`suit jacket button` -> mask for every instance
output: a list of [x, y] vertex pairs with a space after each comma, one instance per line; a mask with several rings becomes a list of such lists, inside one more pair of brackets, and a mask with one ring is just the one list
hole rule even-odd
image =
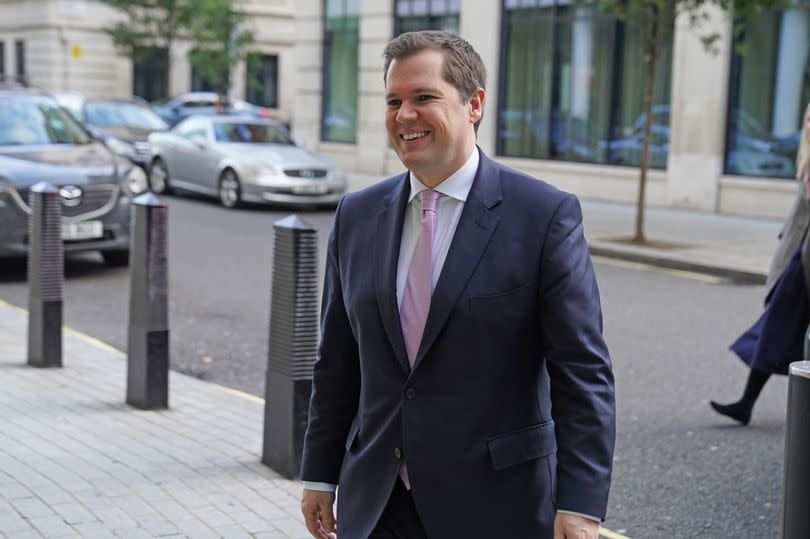
[[406, 390], [405, 395], [407, 399], [414, 399], [416, 395], [416, 393], [415, 389], [411, 387]]
[[394, 452], [396, 459], [401, 459], [401, 452], [400, 448], [396, 447], [394, 450]]

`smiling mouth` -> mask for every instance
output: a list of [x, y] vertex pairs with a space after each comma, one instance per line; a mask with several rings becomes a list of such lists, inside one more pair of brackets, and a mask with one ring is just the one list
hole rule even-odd
[[428, 135], [430, 133], [427, 131], [423, 131], [421, 132], [417, 132], [405, 134], [401, 135], [401, 138], [406, 141], [410, 141], [422, 138]]

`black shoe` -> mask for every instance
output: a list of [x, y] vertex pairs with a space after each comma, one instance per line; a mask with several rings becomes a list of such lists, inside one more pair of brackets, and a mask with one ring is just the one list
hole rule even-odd
[[714, 401], [710, 401], [711, 407], [717, 412], [735, 420], [743, 425], [747, 425], [749, 423], [751, 416], [751, 409], [740, 403], [734, 403], [726, 405], [718, 403]]

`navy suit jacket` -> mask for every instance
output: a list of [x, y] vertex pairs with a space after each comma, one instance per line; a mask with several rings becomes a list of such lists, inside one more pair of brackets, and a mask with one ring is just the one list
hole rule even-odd
[[396, 299], [396, 276], [404, 215], [410, 191], [406, 173], [345, 196], [338, 206], [328, 248], [322, 310], [321, 341], [315, 369], [301, 473], [302, 480], [338, 484], [337, 515], [339, 539], [366, 539], [379, 519], [405, 458], [416, 509], [430, 538], [550, 538], [556, 508], [604, 517], [610, 484], [615, 433], [614, 386], [610, 358], [602, 336], [601, 306], [577, 198], [548, 184], [495, 163], [481, 152], [479, 167], [431, 301], [429, 316], [413, 370], [408, 364]]

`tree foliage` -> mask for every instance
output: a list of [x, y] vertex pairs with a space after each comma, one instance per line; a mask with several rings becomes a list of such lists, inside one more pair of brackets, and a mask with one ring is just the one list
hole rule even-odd
[[[644, 84], [643, 114], [645, 119], [651, 118], [655, 65], [663, 48], [673, 36], [676, 20], [681, 16], [686, 17], [691, 27], [699, 31], [703, 23], [707, 22], [710, 16], [707, 8], [711, 6], [719, 7], [733, 18], [735, 43], [738, 49], [745, 47], [740, 38], [764, 11], [787, 5], [791, 0], [594, 0], [585, 2], [615, 16], [628, 26], [637, 30], [641, 38]], [[644, 212], [651, 131], [651, 121], [645, 121], [641, 158], [634, 242], [645, 243], [644, 224]], [[707, 51], [715, 52], [719, 33], [705, 33], [700, 36]]]
[[142, 59], [147, 56], [152, 48], [170, 48], [182, 30], [188, 27], [193, 12], [187, 0], [100, 0], [125, 15], [126, 19], [105, 30], [112, 39], [119, 52], [136, 60]]
[[[120, 53], [137, 61], [147, 58], [153, 48], [164, 48], [169, 50], [178, 38], [191, 38], [193, 50], [189, 57], [190, 64], [196, 67], [202, 78], [214, 86], [220, 95], [226, 95], [230, 85], [230, 70], [233, 65], [245, 58], [247, 48], [254, 40], [252, 32], [243, 29], [244, 14], [235, 9], [233, 0], [100, 0], [125, 15], [124, 20], [105, 30], [109, 34]], [[171, 68], [167, 61], [166, 70], [167, 79]]]
[[222, 97], [226, 94], [230, 85], [230, 70], [233, 65], [245, 59], [248, 47], [253, 43], [254, 37], [252, 32], [244, 28], [245, 14], [236, 10], [232, 0], [187, 0], [194, 5], [194, 15], [190, 22], [190, 35], [196, 46], [188, 59], [196, 67], [203, 78], [214, 86]]

